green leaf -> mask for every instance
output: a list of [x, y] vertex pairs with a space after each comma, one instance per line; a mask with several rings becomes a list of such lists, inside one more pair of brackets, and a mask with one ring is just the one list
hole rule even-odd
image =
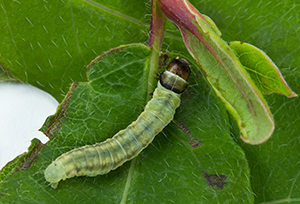
[[[149, 0], [123, 1], [98, 1], [99, 5], [104, 5], [106, 9], [101, 9], [95, 4], [86, 3], [87, 1], [36, 1], [0, 1], [0, 63], [8, 62], [4, 67], [11, 72], [14, 70], [19, 79], [27, 74], [30, 83], [50, 93], [61, 101], [68, 90], [71, 82], [85, 80], [85, 66], [98, 55], [104, 51], [116, 46], [133, 42], [146, 42], [150, 17]], [[299, 66], [300, 62], [299, 37], [300, 33], [299, 24], [299, 15], [300, 3], [296, 1], [266, 0], [254, 0], [200, 1], [192, 0], [190, 1], [200, 12], [210, 16], [222, 32], [222, 38], [226, 41], [241, 41], [250, 43], [264, 51], [278, 67], [292, 90], [299, 94]], [[283, 96], [273, 94], [265, 97], [274, 115], [275, 127], [273, 136], [264, 145], [254, 146], [242, 144], [249, 163], [252, 187], [255, 195], [255, 203], [298, 203], [300, 192], [298, 174], [300, 168], [299, 157], [299, 140], [300, 136], [299, 123], [300, 113], [299, 98], [288, 99]], [[40, 203], [62, 203], [67, 200], [69, 204], [74, 198], [66, 188], [63, 200], [54, 199], [60, 187], [74, 184], [81, 185], [89, 179], [84, 177], [62, 182], [56, 190], [42, 191], [47, 185], [43, 179], [42, 171], [60, 152], [53, 156], [53, 151], [57, 150], [46, 147], [32, 166], [26, 171], [15, 173], [13, 177], [8, 176], [0, 185], [0, 203], [18, 203], [14, 199], [24, 196], [23, 203], [31, 203], [33, 197]], [[228, 115], [210, 88], [205, 86], [205, 79], [198, 81], [193, 62], [193, 76], [189, 90], [199, 85], [203, 92], [193, 92], [182, 97], [183, 103], [187, 101], [185, 97], [195, 100], [198, 109], [183, 110], [184, 104], [177, 112], [176, 119], [184, 112], [186, 118], [200, 117], [202, 124], [193, 129], [193, 136], [197, 131], [203, 134], [197, 138], [215, 142], [225, 142], [219, 136], [226, 135]], [[104, 191], [106, 186], [120, 182], [118, 172], [124, 172], [119, 168], [101, 179], [94, 179], [84, 186], [90, 190], [83, 188], [76, 192], [76, 196], [84, 193], [84, 199], [76, 201], [84, 203], [94, 203], [101, 199], [113, 198], [120, 189]], [[178, 30], [171, 22], [167, 22], [163, 49], [169, 51], [175, 51], [189, 56]], [[173, 136], [166, 137], [159, 135], [149, 149], [153, 155], [156, 151], [155, 157], [163, 154], [166, 158], [170, 151], [176, 151], [176, 147], [169, 143]], [[207, 161], [217, 164], [222, 163], [222, 152], [220, 157], [211, 157], [212, 152], [219, 151], [218, 147], [212, 144], [199, 154]], [[160, 180], [164, 175], [151, 183], [147, 183], [152, 167], [148, 167], [148, 171], [144, 173], [142, 186], [150, 188], [150, 191], [139, 191], [145, 198], [153, 196], [152, 184], [161, 184]], [[198, 203], [209, 203], [204, 195], [200, 200], [194, 195], [200, 196], [203, 190], [198, 186], [197, 192], [193, 195], [188, 192], [188, 198], [183, 202]], [[170, 181], [168, 192], [174, 192], [173, 200], [179, 200], [181, 195], [181, 188], [173, 188], [174, 181]], [[71, 33], [67, 36], [68, 46], [61, 42], [57, 48], [50, 40], [61, 41], [63, 33]], [[152, 164], [168, 166], [161, 157], [151, 159]], [[176, 126], [172, 123], [163, 133], [167, 135]], [[23, 55], [27, 68], [19, 66], [16, 61], [20, 62]], [[65, 50], [78, 53], [71, 60]], [[69, 46], [78, 40], [82, 53], [79, 53], [77, 46]], [[43, 42], [42, 46], [48, 48], [53, 52], [43, 50], [38, 46], [38, 42]], [[40, 22], [32, 27], [26, 19], [27, 15], [31, 21]], [[142, 201], [133, 198], [127, 203], [141, 203]], [[183, 154], [178, 156], [179, 159], [186, 160], [190, 159]], [[51, 71], [48, 59], [55, 65], [55, 69]], [[87, 144], [80, 138], [76, 146]], [[75, 29], [78, 33], [77, 38], [69, 31]], [[234, 148], [223, 153], [236, 154]], [[29, 187], [34, 186], [35, 191], [21, 190]], [[231, 132], [239, 139], [240, 131]], [[167, 151], [159, 145], [169, 145]], [[66, 23], [58, 23], [61, 16]], [[39, 71], [37, 64], [41, 65], [43, 72]], [[50, 33], [47, 25], [51, 25], [53, 28]], [[36, 81], [40, 82], [43, 78], [43, 86], [39, 85]], [[43, 25], [48, 29], [48, 33], [44, 32]], [[35, 187], [42, 182], [43, 188]], [[56, 85], [53, 90], [48, 83]], [[173, 168], [172, 171], [175, 175], [178, 170]], [[8, 192], [12, 195], [7, 202]], [[143, 110], [141, 106], [136, 116]], [[128, 124], [136, 118], [132, 116]], [[9, 179], [13, 184], [5, 184]], [[173, 130], [180, 135], [185, 133]], [[47, 161], [38, 163], [42, 158]], [[34, 49], [30, 48], [30, 43], [34, 45]], [[182, 165], [178, 161], [174, 166]], [[123, 168], [127, 168], [130, 164], [125, 164]], [[75, 146], [68, 145], [68, 150]], [[235, 121], [229, 124], [234, 127]], [[136, 161], [148, 161], [144, 155], [144, 160]], [[219, 199], [218, 203], [226, 203]], [[51, 8], [50, 13], [45, 8]], [[116, 127], [116, 132], [122, 127]], [[216, 127], [222, 127], [223, 132]], [[200, 97], [196, 101], [196, 94]], [[113, 132], [106, 136], [111, 137]], [[202, 132], [204, 126], [206, 133]], [[93, 139], [90, 144], [97, 141]], [[236, 167], [232, 166], [227, 171]], [[17, 192], [14, 187], [19, 187]], [[129, 20], [128, 16], [135, 20]], [[135, 105], [131, 110], [135, 111]], [[159, 203], [159, 199], [153, 202]], [[43, 163], [43, 167], [38, 166]], [[24, 177], [28, 179], [24, 182]]]
[[[26, 171], [19, 171], [6, 178], [0, 187], [2, 203], [13, 201], [19, 203], [34, 203], [44, 199], [48, 203], [60, 201], [62, 203], [70, 202], [75, 203], [89, 202], [104, 203], [137, 203], [141, 202], [146, 203], [192, 203], [196, 201], [203, 203], [215, 203], [219, 201], [223, 203], [250, 203], [254, 200], [249, 181], [249, 169], [243, 151], [232, 139], [227, 118], [222, 118], [218, 115], [226, 115], [226, 111], [215, 95], [210, 93], [203, 80], [199, 80], [198, 72], [194, 72], [191, 77], [190, 86], [182, 97], [182, 105], [179, 109], [174, 121], [159, 134], [151, 145], [147, 148], [136, 158], [106, 175], [94, 177], [79, 177], [60, 182], [57, 189], [52, 189], [49, 184], [44, 178], [43, 172], [53, 159], [72, 148], [103, 141], [128, 125], [137, 118], [146, 102], [148, 82], [149, 78], [149, 62], [151, 50], [143, 45], [121, 46], [99, 56], [99, 60], [87, 70], [88, 82], [74, 83], [55, 116], [49, 118], [42, 129], [51, 139], [41, 151], [35, 163]], [[166, 55], [169, 61], [178, 54]], [[213, 105], [206, 103], [208, 99], [214, 102]], [[191, 116], [191, 112], [198, 113]]]
[[208, 23], [211, 28], [216, 34], [217, 36], [221, 37], [222, 33], [221, 32], [213, 20], [208, 16], [204, 14], [202, 14], [202, 15], [207, 23]]
[[230, 47], [234, 50], [237, 56], [242, 64], [249, 73], [252, 79], [263, 94], [278, 93], [285, 95], [288, 97], [295, 97], [297, 96], [289, 87], [277, 67], [267, 55], [261, 50], [250, 44], [236, 41], [230, 43]]
[[148, 31], [148, 25], [144, 16], [148, 12], [143, 1], [138, 0], [129, 2], [115, 1], [92, 1], [88, 0], [82, 1], [75, 0], [69, 1], [46, 1], [30, 0], [25, 2], [21, 1], [1, 1], [0, 6], [0, 64], [18, 79], [42, 89], [54, 96], [58, 101], [62, 100], [72, 82], [77, 81], [86, 81], [85, 70], [86, 65], [93, 59], [101, 53], [113, 47], [133, 42], [142, 42], [147, 40], [147, 35], [143, 34]]

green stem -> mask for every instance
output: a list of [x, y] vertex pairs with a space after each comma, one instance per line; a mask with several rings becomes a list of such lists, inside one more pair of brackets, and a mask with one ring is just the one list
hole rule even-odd
[[158, 65], [159, 57], [162, 43], [164, 35], [165, 23], [165, 19], [163, 13], [160, 11], [157, 0], [152, 0], [151, 3], [152, 12], [150, 29], [149, 34], [149, 38], [148, 45], [152, 50], [150, 58], [149, 67], [148, 88], [147, 101], [149, 101], [151, 97], [150, 92], [151, 94], [156, 86], [156, 81], [154, 76], [156, 72]]

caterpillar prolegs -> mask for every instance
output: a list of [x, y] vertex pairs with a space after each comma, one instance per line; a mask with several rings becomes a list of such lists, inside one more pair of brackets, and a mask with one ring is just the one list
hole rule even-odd
[[63, 180], [77, 176], [93, 176], [106, 174], [108, 172], [117, 168], [127, 161], [135, 157], [145, 148], [149, 145], [157, 134], [163, 130], [163, 128], [169, 124], [173, 118], [175, 111], [180, 106], [180, 96], [187, 86], [187, 82], [190, 72], [188, 61], [183, 58], [176, 58], [171, 61], [164, 72], [160, 75], [160, 79], [157, 87], [154, 92], [153, 97], [147, 104], [144, 110], [137, 119], [137, 120], [133, 122], [125, 129], [118, 132], [117, 134], [103, 142], [74, 149], [61, 155], [48, 166], [44, 173], [45, 179], [50, 182], [52, 187], [56, 188], [60, 180]]

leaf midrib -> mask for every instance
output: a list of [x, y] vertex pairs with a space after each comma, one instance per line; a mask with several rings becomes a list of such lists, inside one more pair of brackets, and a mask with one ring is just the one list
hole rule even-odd
[[127, 197], [131, 182], [131, 180], [134, 169], [136, 162], [137, 157], [136, 157], [132, 159], [131, 162], [130, 168], [128, 174], [127, 179], [123, 193], [122, 199], [120, 203], [121, 204], [125, 204], [126, 202]]

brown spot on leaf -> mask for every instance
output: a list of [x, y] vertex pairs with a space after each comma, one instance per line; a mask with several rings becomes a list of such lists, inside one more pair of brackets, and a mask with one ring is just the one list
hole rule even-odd
[[189, 134], [190, 137], [191, 135], [191, 133], [189, 129], [187, 128], [189, 127], [187, 127], [181, 123], [179, 122], [177, 122], [178, 127], [188, 134]]
[[201, 145], [201, 143], [199, 143], [197, 139], [193, 139], [189, 141], [189, 143], [193, 148], [197, 147]]
[[177, 124], [179, 128], [183, 130], [184, 132], [188, 134], [190, 139], [189, 144], [194, 148], [195, 148], [202, 145], [202, 144], [198, 142], [198, 139], [194, 139], [194, 138], [187, 126], [186, 126], [179, 122], [175, 123]]
[[210, 175], [205, 172], [203, 172], [206, 179], [209, 185], [213, 187], [217, 187], [219, 189], [223, 189], [224, 185], [228, 183], [226, 182], [225, 181], [227, 177], [228, 176], [222, 175], [212, 174]]

